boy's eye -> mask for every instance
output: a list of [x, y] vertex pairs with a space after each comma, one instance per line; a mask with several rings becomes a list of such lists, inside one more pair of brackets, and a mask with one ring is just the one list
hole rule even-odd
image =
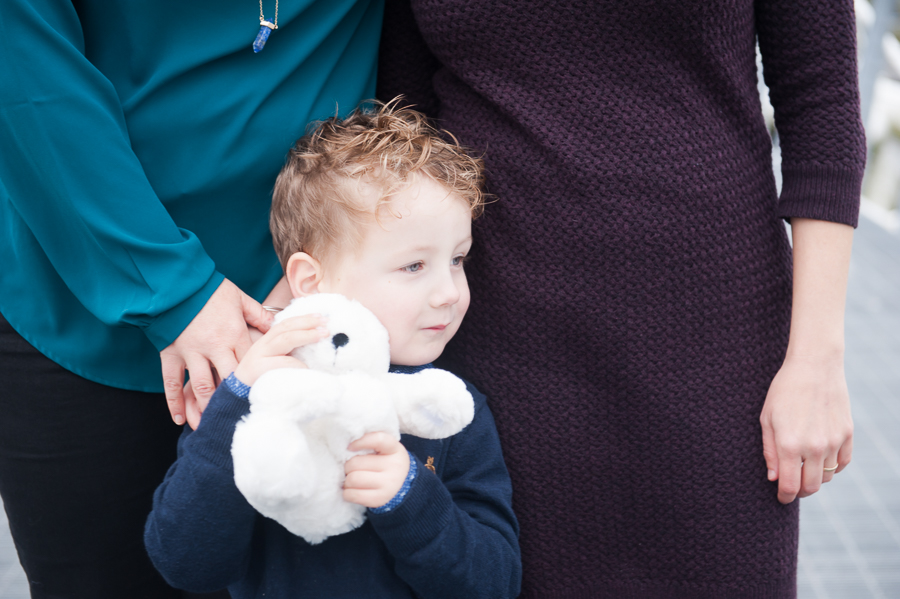
[[419, 272], [424, 266], [423, 262], [418, 262], [406, 266], [401, 268], [402, 271], [413, 273]]
[[453, 266], [462, 266], [468, 257], [464, 255], [459, 255], [461, 256], [456, 256], [452, 259], [451, 264]]

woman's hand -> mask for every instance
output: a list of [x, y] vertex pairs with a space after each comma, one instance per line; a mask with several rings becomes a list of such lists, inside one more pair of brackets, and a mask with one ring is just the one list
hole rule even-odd
[[[844, 375], [842, 356], [823, 357], [789, 356], [771, 384], [760, 418], [763, 434], [763, 449], [768, 469], [768, 478], [772, 481], [778, 480], [778, 500], [786, 505], [798, 497], [806, 497], [818, 491], [824, 482], [828, 482], [851, 462], [853, 429], [848, 391]], [[824, 471], [838, 465], [837, 471]]]
[[789, 343], [783, 365], [772, 381], [760, 418], [769, 480], [778, 480], [778, 500], [786, 505], [798, 497], [805, 497], [815, 492], [848, 464], [851, 458], [853, 429], [848, 392], [844, 374], [844, 310], [853, 231], [849, 225], [793, 217], [792, 222], [793, 252], [793, 296]]
[[174, 342], [160, 353], [165, 394], [173, 420], [179, 425], [185, 423], [185, 400], [183, 392], [185, 369], [190, 372], [190, 385], [197, 401], [205, 405], [215, 390], [217, 381], [226, 378], [235, 368], [251, 345], [247, 325], [267, 331], [273, 317], [260, 304], [245, 294], [226, 278], [209, 299], [206, 304]]

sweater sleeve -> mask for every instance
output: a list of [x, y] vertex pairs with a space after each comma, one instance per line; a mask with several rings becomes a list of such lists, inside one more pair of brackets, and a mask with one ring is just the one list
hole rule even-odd
[[253, 534], [258, 514], [246, 501], [234, 484], [231, 444], [235, 425], [249, 410], [249, 402], [235, 395], [226, 385], [220, 385], [213, 396], [197, 430], [192, 433], [187, 426], [179, 441], [178, 458], [154, 494], [153, 507], [145, 526], [144, 539], [149, 556], [157, 569], [171, 586], [195, 592], [212, 592], [223, 588], [243, 578], [250, 563]]
[[822, 2], [815, 0], [757, 0], [755, 6], [758, 40], [763, 59], [765, 81], [769, 87], [782, 151], [783, 184], [778, 212], [783, 218], [799, 217], [830, 221], [857, 226], [860, 192], [865, 160], [865, 138], [861, 121], [857, 73], [856, 36], [853, 0]]
[[394, 558], [396, 571], [420, 596], [427, 599], [465, 597], [499, 599], [519, 596], [521, 581], [521, 560], [518, 542], [518, 524], [511, 508], [512, 490], [492, 415], [483, 402], [472, 423], [449, 441], [440, 478], [417, 462], [417, 473], [409, 493], [396, 509], [383, 514], [371, 513], [368, 518]]
[[85, 45], [79, 17], [71, 2], [63, 0], [5, 0], [0, 25], [0, 121], [0, 137], [5, 141], [0, 166], [0, 188], [63, 280], [86, 308], [105, 324], [139, 326], [159, 350], [170, 344], [198, 312], [223, 279], [193, 233], [178, 228], [154, 192], [131, 146], [123, 109], [113, 84], [85, 57]]
[[379, 53], [378, 74], [376, 93], [377, 98], [383, 101], [389, 101], [399, 95], [403, 95], [407, 105], [414, 105], [416, 109], [433, 118], [437, 116], [439, 108], [439, 101], [433, 89], [432, 78], [434, 74], [440, 67], [440, 63], [431, 52], [419, 31], [412, 9], [410, 0], [386, 0]]

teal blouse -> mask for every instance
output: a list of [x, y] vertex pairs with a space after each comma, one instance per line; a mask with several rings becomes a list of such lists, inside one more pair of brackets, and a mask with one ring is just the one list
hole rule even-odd
[[[3, 0], [0, 18], [0, 314], [44, 355], [79, 375], [110, 386], [147, 391], [162, 391], [159, 355], [191, 321], [225, 276], [254, 298], [263, 299], [282, 275], [267, 231], [271, 189], [289, 147], [312, 120], [350, 111], [363, 99], [373, 97], [383, 0], [279, 0], [278, 27], [258, 55], [250, 48], [259, 29], [259, 5], [253, 0], [221, 0], [118, 2], [83, 0], [76, 7], [64, 0]], [[267, 20], [274, 20], [276, 1], [263, 0]]]

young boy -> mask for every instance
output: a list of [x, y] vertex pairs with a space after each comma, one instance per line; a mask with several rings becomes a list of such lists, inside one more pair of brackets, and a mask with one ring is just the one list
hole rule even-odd
[[[468, 384], [476, 404], [474, 421], [451, 439], [427, 440], [404, 435], [399, 442], [385, 433], [370, 433], [351, 444], [350, 449], [374, 451], [347, 461], [344, 499], [370, 508], [364, 526], [313, 546], [256, 512], [235, 487], [230, 449], [235, 425], [249, 411], [248, 392], [259, 376], [272, 368], [304, 366], [286, 353], [328, 335], [328, 323], [311, 316], [285, 319], [253, 345], [232, 375], [216, 391], [195, 431], [186, 430], [179, 441], [179, 456], [155, 494], [153, 510], [145, 528], [145, 542], [153, 563], [173, 586], [201, 592], [227, 587], [234, 599], [255, 597], [376, 598], [484, 597], [494, 599], [518, 596], [521, 573], [517, 523], [511, 508], [511, 488], [492, 417], [483, 395]], [[340, 293], [359, 301], [381, 320], [390, 334], [392, 372], [414, 372], [431, 365], [457, 330], [470, 302], [463, 263], [471, 244], [471, 221], [482, 209], [482, 164], [453, 143], [446, 143], [416, 112], [387, 104], [373, 113], [358, 110], [345, 120], [329, 119], [296, 143], [276, 184], [270, 221], [275, 245], [294, 298], [320, 292]]]

